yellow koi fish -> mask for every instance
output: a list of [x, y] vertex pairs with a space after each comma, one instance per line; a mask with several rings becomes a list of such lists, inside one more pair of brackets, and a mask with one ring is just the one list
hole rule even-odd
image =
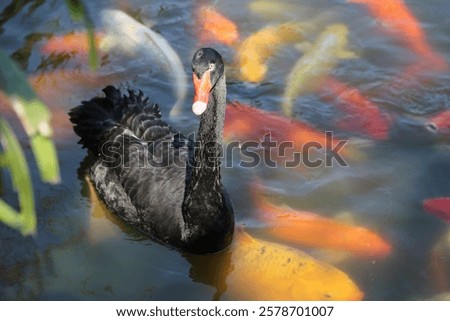
[[283, 98], [282, 107], [283, 112], [288, 116], [292, 116], [292, 107], [293, 103], [298, 96], [314, 90], [321, 84], [326, 78], [339, 62], [339, 59], [346, 59], [357, 58], [356, 54], [347, 49], [348, 43], [348, 28], [342, 24], [334, 24], [327, 27], [320, 35], [318, 39], [306, 53], [297, 62], [288, 76], [286, 82], [286, 87]]
[[194, 281], [208, 284], [216, 288], [216, 293], [212, 296], [213, 300], [227, 299], [236, 300], [332, 300], [361, 300], [364, 294], [350, 278], [345, 273], [326, 263], [322, 262], [299, 250], [280, 244], [254, 239], [240, 227], [235, 230], [233, 245], [227, 250], [208, 256], [200, 255], [184, 254], [192, 267], [190, 273]]
[[297, 43], [303, 39], [302, 28], [302, 24], [290, 22], [278, 25], [266, 27], [251, 35], [241, 43], [238, 49], [237, 56], [237, 60], [242, 80], [252, 82], [261, 82], [265, 77], [268, 69], [266, 62], [274, 53], [279, 46], [285, 44], [292, 44]]
[[245, 232], [237, 230], [235, 234], [235, 241], [232, 247], [230, 266], [227, 270], [226, 283], [226, 294], [235, 300], [359, 300], [363, 299], [363, 294], [354, 282], [345, 273], [330, 265], [320, 262], [304, 252], [284, 245], [255, 239]]
[[118, 227], [123, 226], [123, 222], [116, 216], [111, 213], [106, 207], [102, 200], [100, 200], [93, 184], [88, 176], [84, 176], [84, 179], [88, 187], [89, 198], [91, 207], [91, 214], [89, 217], [89, 224], [86, 231], [86, 236], [90, 243], [94, 244], [99, 243], [108, 239], [117, 238], [120, 236], [120, 231]]
[[297, 15], [301, 12], [302, 6], [298, 6], [297, 4], [293, 4], [280, 1], [256, 0], [258, 1], [252, 1], [248, 6], [250, 11], [257, 14], [271, 19], [278, 18], [292, 17], [292, 15]]

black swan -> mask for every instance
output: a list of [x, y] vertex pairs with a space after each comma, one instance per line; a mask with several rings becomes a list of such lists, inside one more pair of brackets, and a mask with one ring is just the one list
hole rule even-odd
[[104, 88], [105, 97], [93, 98], [72, 109], [69, 113], [76, 134], [81, 137], [80, 143], [97, 159], [90, 169], [90, 176], [100, 196], [110, 210], [118, 215], [125, 221], [156, 240], [184, 251], [203, 254], [217, 252], [227, 247], [231, 243], [234, 229], [234, 212], [229, 198], [221, 182], [220, 161], [226, 102], [226, 85], [223, 61], [221, 55], [212, 48], [204, 48], [195, 52], [192, 63], [194, 91], [194, 102], [192, 109], [195, 114], [201, 115], [197, 142], [192, 141], [165, 123], [161, 118], [159, 106], [148, 102], [148, 98], [144, 98], [142, 92], [136, 93], [129, 91], [129, 96], [122, 95], [119, 90], [111, 86]]

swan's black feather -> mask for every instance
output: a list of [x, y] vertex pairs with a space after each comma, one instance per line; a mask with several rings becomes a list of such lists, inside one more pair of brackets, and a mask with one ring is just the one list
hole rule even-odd
[[[128, 96], [121, 96], [120, 91], [109, 85], [103, 90], [107, 96], [86, 101], [70, 112], [71, 120], [75, 125], [75, 132], [82, 137], [80, 142], [96, 154], [99, 158], [90, 171], [94, 184], [107, 205], [127, 221], [133, 224], [139, 222], [143, 231], [166, 241], [169, 235], [180, 235], [182, 218], [181, 207], [185, 185], [186, 161], [192, 148], [193, 142], [187, 139], [160, 119], [161, 115], [158, 105], [148, 103], [148, 99], [143, 99], [142, 93], [136, 94], [130, 90]], [[185, 145], [179, 145], [182, 140]]]

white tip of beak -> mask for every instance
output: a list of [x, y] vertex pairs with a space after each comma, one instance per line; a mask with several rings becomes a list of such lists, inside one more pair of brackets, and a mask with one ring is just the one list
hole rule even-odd
[[206, 109], [207, 108], [207, 104], [205, 102], [199, 101], [195, 101], [197, 102], [193, 103], [192, 108], [193, 113], [197, 115], [198, 116], [202, 114]]

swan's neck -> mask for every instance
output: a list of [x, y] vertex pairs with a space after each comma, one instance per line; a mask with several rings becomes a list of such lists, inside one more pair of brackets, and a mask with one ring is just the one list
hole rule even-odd
[[222, 76], [217, 83], [210, 95], [208, 105], [206, 111], [202, 114], [198, 134], [198, 141], [200, 145], [198, 149], [199, 152], [195, 153], [195, 159], [194, 163], [196, 168], [204, 168], [203, 164], [218, 170], [220, 169], [220, 160], [222, 149], [222, 140], [225, 116], [226, 98], [225, 76]]
[[[194, 157], [193, 167], [186, 183], [185, 199], [183, 205], [183, 213], [186, 224], [205, 223], [205, 216], [217, 214], [208, 210], [209, 205], [214, 203], [216, 208], [221, 208], [223, 199], [220, 178], [220, 170], [222, 151], [222, 139], [225, 115], [226, 99], [226, 93], [225, 76], [222, 76], [218, 81], [210, 94], [207, 108], [201, 117], [200, 124]], [[201, 214], [196, 211], [192, 211], [193, 208], [198, 209], [203, 209]]]

